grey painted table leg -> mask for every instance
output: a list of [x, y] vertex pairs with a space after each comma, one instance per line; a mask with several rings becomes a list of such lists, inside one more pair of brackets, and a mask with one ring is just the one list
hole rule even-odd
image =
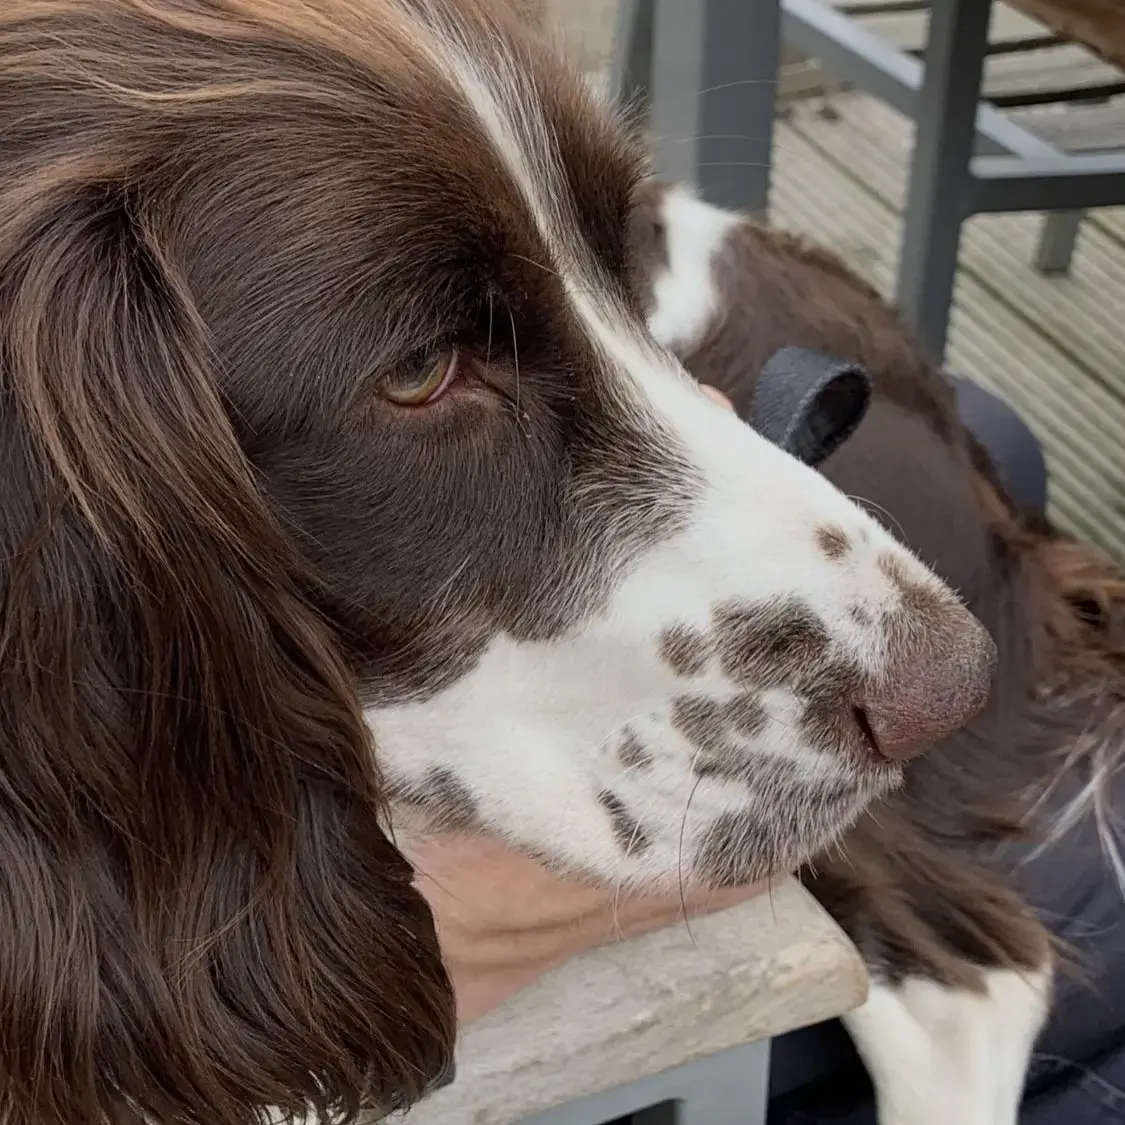
[[780, 59], [780, 0], [633, 0], [637, 4], [653, 3], [655, 18], [652, 28], [651, 126], [655, 142], [656, 172], [670, 179], [695, 183], [702, 197], [716, 205], [764, 212], [767, 206], [777, 76]]
[[765, 1125], [768, 1088], [769, 1041], [764, 1040], [720, 1053], [628, 1085], [561, 1106], [525, 1120], [521, 1125], [606, 1125], [626, 1115], [633, 1115], [635, 1125]]
[[614, 96], [621, 101], [631, 103], [639, 99], [647, 101], [652, 83], [654, 0], [619, 0], [611, 79]]
[[1085, 217], [1085, 212], [1079, 211], [1052, 212], [1046, 215], [1036, 253], [1035, 266], [1038, 271], [1048, 276], [1063, 276], [1069, 272], [1081, 225]]
[[933, 0], [923, 86], [918, 103], [916, 143], [912, 161], [896, 300], [935, 362], [943, 359], [954, 287], [962, 223], [967, 216], [971, 181], [970, 162], [973, 152], [977, 113], [992, 0]]

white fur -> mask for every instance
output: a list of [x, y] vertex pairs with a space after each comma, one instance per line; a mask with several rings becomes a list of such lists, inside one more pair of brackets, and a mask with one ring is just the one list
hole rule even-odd
[[1033, 1046], [1046, 1018], [1050, 1005], [1051, 973], [1046, 969], [1036, 972], [993, 971], [985, 973], [982, 993], [954, 990], [924, 979], [909, 979], [900, 986], [874, 983], [864, 1006], [843, 1019], [876, 1085], [880, 1125], [1017, 1125], [1019, 1103]]
[[656, 279], [654, 285], [655, 306], [649, 317], [649, 328], [655, 338], [666, 347], [687, 350], [696, 346], [715, 319], [718, 310], [712, 264], [729, 231], [739, 222], [739, 217], [699, 201], [686, 188], [678, 187], [667, 192], [662, 201], [661, 215], [667, 235], [668, 265]]
[[[724, 699], [736, 690], [715, 668], [686, 688], [659, 658], [656, 644], [663, 629], [680, 623], [707, 629], [716, 603], [799, 596], [830, 628], [837, 647], [875, 673], [886, 657], [877, 625], [859, 626], [849, 609], [866, 608], [874, 621], [898, 604], [900, 593], [878, 564], [880, 554], [892, 553], [914, 580], [942, 592], [954, 613], [955, 598], [878, 524], [814, 472], [782, 453], [704, 395], [668, 350], [616, 301], [579, 236], [550, 126], [516, 62], [463, 40], [457, 28], [435, 22], [435, 59], [474, 112], [522, 195], [552, 260], [540, 264], [558, 274], [622, 407], [659, 443], [675, 447], [695, 468], [700, 485], [690, 526], [635, 563], [612, 594], [604, 613], [573, 635], [550, 643], [520, 644], [499, 636], [470, 674], [434, 699], [369, 713], [381, 756], [396, 775], [419, 786], [434, 767], [449, 769], [470, 790], [487, 825], [520, 845], [561, 857], [607, 879], [675, 880], [717, 814], [755, 807], [744, 786], [694, 777], [694, 751], [669, 724], [670, 702], [685, 689]], [[709, 263], [731, 217], [677, 193], [666, 208], [672, 268], [662, 281], [657, 327], [664, 341], [702, 330], [710, 313]], [[764, 699], [771, 722], [745, 751], [797, 762], [808, 783], [807, 801], [840, 776], [839, 764], [803, 744], [796, 725], [797, 701], [784, 691]], [[654, 839], [643, 857], [625, 857], [597, 796], [606, 790], [621, 798]], [[622, 766], [615, 747], [626, 728], [640, 734], [655, 763], [643, 776]], [[816, 531], [825, 525], [843, 530], [854, 545], [846, 562], [828, 560], [816, 544]]]

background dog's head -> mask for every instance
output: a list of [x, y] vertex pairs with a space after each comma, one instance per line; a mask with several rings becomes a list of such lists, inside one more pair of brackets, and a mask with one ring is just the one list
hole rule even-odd
[[844, 496], [709, 402], [645, 328], [626, 234], [641, 166], [636, 152], [580, 85], [499, 7], [385, 0], [6, 0], [0, 12], [0, 472], [0, 902], [12, 922], [0, 947], [0, 1036], [4, 1111], [11, 1122], [85, 1121], [142, 1111], [160, 1119], [240, 1123], [257, 1107], [411, 1100], [448, 1059], [453, 1009], [428, 916], [382, 820], [388, 791], [431, 818], [494, 831], [559, 866], [607, 879], [746, 881], [806, 857], [898, 777], [898, 762], [974, 711], [986, 695], [991, 644], [950, 592]]

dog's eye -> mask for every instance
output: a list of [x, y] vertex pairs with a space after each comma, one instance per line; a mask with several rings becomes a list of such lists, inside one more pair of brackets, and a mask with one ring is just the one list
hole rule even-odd
[[431, 403], [443, 394], [456, 377], [461, 357], [458, 347], [451, 345], [445, 345], [418, 356], [394, 371], [384, 376], [380, 384], [380, 393], [388, 400], [398, 405], [416, 407]]

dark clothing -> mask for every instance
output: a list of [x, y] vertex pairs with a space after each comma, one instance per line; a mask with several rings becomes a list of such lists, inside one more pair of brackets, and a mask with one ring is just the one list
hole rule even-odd
[[[1125, 1120], [1125, 900], [1105, 859], [1092, 824], [1087, 821], [1024, 867], [1023, 889], [1047, 925], [1075, 951], [1082, 975], [1059, 974], [1052, 1018], [1035, 1048], [1019, 1125], [1121, 1125]], [[866, 1074], [841, 1024], [834, 1021], [781, 1037], [773, 1043], [768, 1125], [875, 1125], [874, 1103]], [[1125, 776], [1121, 776], [1116, 789], [1125, 801]]]

